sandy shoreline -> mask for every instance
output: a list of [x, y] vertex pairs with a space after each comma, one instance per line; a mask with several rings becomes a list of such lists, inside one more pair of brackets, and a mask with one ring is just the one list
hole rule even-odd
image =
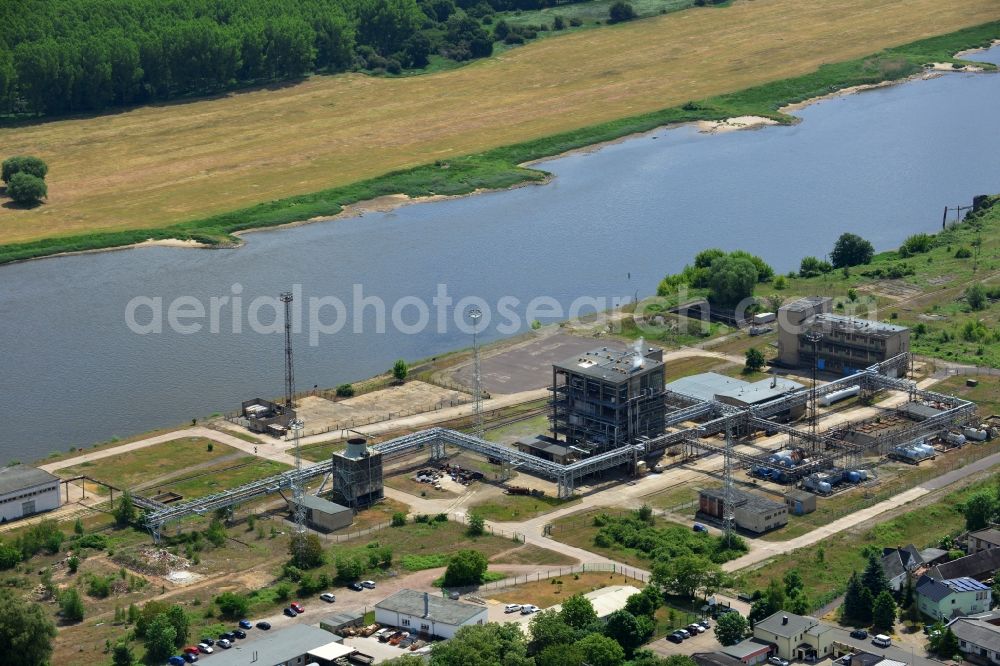
[[[434, 202], [473, 196], [487, 192], [506, 191], [521, 187], [547, 184], [553, 177], [547, 174], [542, 180], [518, 183], [509, 187], [496, 189], [480, 188], [468, 193], [456, 195], [434, 195], [414, 197], [401, 193], [386, 195], [345, 205], [338, 214], [327, 216], [320, 216], [288, 223], [239, 231], [231, 234], [240, 240], [236, 243], [205, 244], [194, 240], [169, 239], [149, 240], [127, 245], [60, 253], [11, 262], [12, 264], [54, 257], [152, 247], [215, 249], [239, 247], [243, 244], [243, 237], [251, 233], [364, 216], [369, 213], [386, 213], [408, 205]], [[539, 164], [575, 154], [596, 152], [610, 145], [647, 136], [655, 139], [659, 131], [694, 125], [699, 133], [714, 134], [760, 129], [781, 124], [772, 117], [746, 115], [717, 120], [705, 120], [668, 124], [643, 132], [639, 132], [573, 149], [519, 164], [522, 168], [534, 168]], [[874, 89], [903, 84], [915, 80], [936, 78], [947, 72], [984, 72], [983, 66], [967, 65], [955, 69], [951, 63], [931, 63], [927, 68], [906, 78], [872, 84], [852, 86], [781, 107], [779, 113], [789, 115], [796, 111], [816, 103]], [[954, 54], [958, 59], [987, 50], [1000, 44], [1000, 38], [986, 47], [966, 50]]]

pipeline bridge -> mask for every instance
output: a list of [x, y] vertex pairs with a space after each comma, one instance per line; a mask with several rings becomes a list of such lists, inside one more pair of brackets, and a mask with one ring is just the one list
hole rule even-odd
[[[776, 431], [808, 445], [815, 459], [807, 463], [808, 471], [829, 467], [836, 458], [858, 452], [857, 446], [824, 434], [815, 434], [773, 421], [773, 417], [832, 392], [855, 386], [870, 395], [883, 390], [904, 391], [911, 400], [927, 400], [947, 407], [938, 414], [886, 439], [880, 445], [909, 442], [958, 424], [968, 423], [975, 414], [976, 404], [959, 398], [917, 388], [914, 382], [889, 376], [887, 372], [907, 367], [909, 355], [905, 353], [856, 374], [817, 387], [800, 389], [765, 403], [744, 408], [676, 393], [668, 393], [666, 399], [682, 406], [666, 414], [665, 424], [668, 429], [681, 426], [675, 431], [604, 452], [564, 465], [465, 433], [438, 427], [402, 436], [373, 445], [371, 449], [389, 460], [421, 450], [427, 450], [431, 461], [443, 459], [449, 446], [482, 455], [509, 468], [526, 472], [556, 482], [559, 498], [571, 497], [579, 481], [596, 473], [626, 465], [635, 465], [639, 460], [673, 446], [684, 445], [708, 454], [730, 455], [745, 465], [762, 464], [769, 453], [753, 453], [711, 441], [712, 437], [731, 429], [735, 432]], [[168, 505], [137, 495], [133, 497], [134, 503], [146, 511], [144, 523], [158, 542], [165, 525], [192, 516], [199, 516], [290, 489], [297, 483], [333, 474], [332, 460], [327, 460], [296, 470], [291, 470], [232, 489], [184, 502]]]

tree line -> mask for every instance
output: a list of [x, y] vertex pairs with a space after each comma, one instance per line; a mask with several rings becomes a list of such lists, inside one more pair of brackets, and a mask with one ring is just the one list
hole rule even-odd
[[298, 78], [310, 72], [337, 72], [353, 69], [399, 72], [404, 68], [424, 68], [434, 52], [457, 61], [491, 55], [496, 35], [484, 28], [485, 18], [500, 10], [533, 9], [555, 4], [553, 0], [223, 0], [25, 0], [0, 6], [0, 114], [58, 115], [209, 93], [235, 86]]

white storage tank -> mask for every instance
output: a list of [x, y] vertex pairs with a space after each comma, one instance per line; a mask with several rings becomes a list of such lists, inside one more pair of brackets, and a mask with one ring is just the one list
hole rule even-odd
[[852, 386], [847, 388], [832, 392], [821, 397], [819, 401], [822, 406], [829, 406], [834, 403], [844, 399], [858, 395], [860, 392], [860, 386]]

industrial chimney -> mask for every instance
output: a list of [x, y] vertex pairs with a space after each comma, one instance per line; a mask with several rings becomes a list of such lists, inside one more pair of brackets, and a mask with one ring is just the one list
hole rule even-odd
[[787, 615], [783, 615], [782, 619], [782, 623], [783, 625], [787, 625], [788, 623], [788, 617]]

